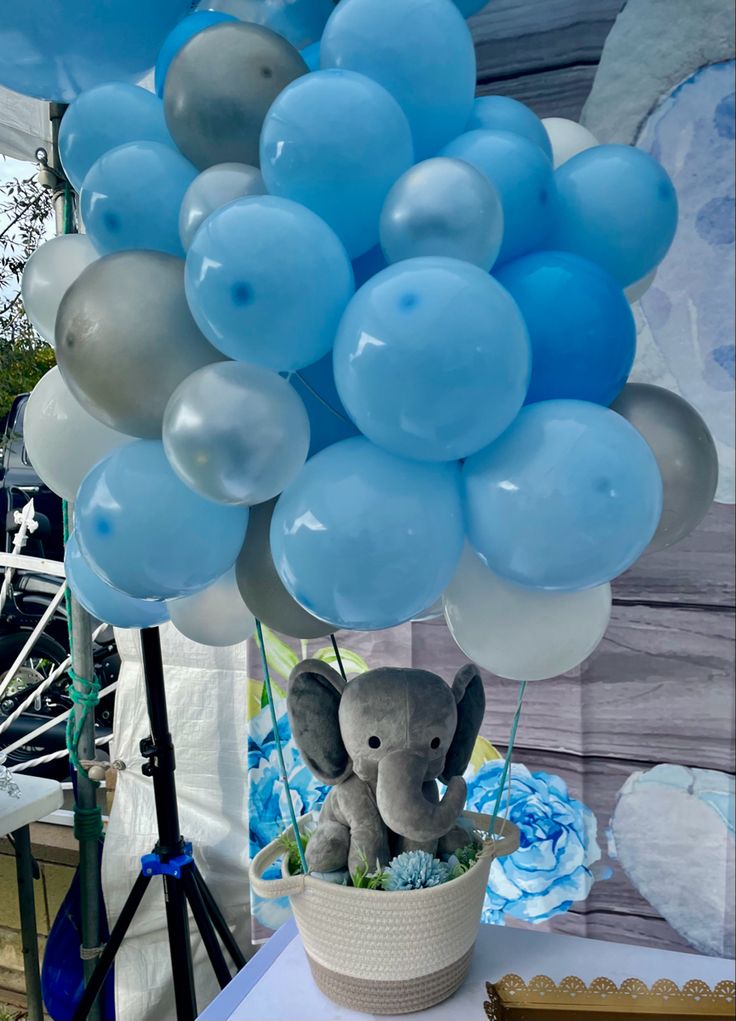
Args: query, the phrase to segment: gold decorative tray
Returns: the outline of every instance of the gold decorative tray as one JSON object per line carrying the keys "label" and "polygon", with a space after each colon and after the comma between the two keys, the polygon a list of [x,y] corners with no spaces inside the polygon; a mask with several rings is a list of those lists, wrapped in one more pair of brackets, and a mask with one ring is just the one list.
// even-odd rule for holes
{"label": "gold decorative tray", "polygon": [[681,989],[674,981],[660,979],[650,988],[638,979],[628,978],[619,986],[609,979],[601,977],[587,985],[579,978],[570,975],[557,984],[546,976],[536,976],[527,983],[515,974],[508,974],[495,984],[486,983],[488,1000],[483,1004],[489,1021],[601,1021],[606,1018],[633,1021],[649,1021],[656,1016],[665,1017],[670,1021],[688,1021],[693,1018],[705,1021],[736,1017],[736,982],[720,981],[713,990],[701,980],[688,980]]}

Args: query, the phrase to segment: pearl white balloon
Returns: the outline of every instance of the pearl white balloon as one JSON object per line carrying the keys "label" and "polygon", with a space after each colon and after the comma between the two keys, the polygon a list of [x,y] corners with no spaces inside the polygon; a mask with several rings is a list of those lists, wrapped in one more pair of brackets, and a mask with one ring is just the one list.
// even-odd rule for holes
{"label": "pearl white balloon", "polygon": [[552,117],[543,119],[542,123],[546,130],[552,146],[554,168],[558,167],[574,156],[583,151],[598,145],[599,143],[595,136],[584,126],[574,121],[563,118]]}
{"label": "pearl white balloon", "polygon": [[74,500],[82,480],[89,471],[113,449],[131,441],[132,437],[109,428],[92,416],[77,402],[64,381],[58,367],[54,367],[42,377],[32,392],[26,406],[24,418],[24,440],[30,461],[42,481],[55,493],[68,501]]}
{"label": "pearl white balloon", "polygon": [[233,567],[211,585],[189,597],[168,601],[167,606],[171,620],[178,631],[189,639],[202,645],[222,647],[238,644],[247,640],[255,631],[255,619],[242,600]]}
{"label": "pearl white balloon", "polygon": [[99,258],[99,254],[85,234],[67,234],[53,238],[42,245],[31,255],[24,269],[21,286],[21,295],[26,314],[39,335],[53,347],[55,343],[54,331],[58,308],[65,293],[86,267]]}
{"label": "pearl white balloon", "polygon": [[654,282],[657,271],[656,267],[644,277],[625,288],[624,293],[630,305],[637,301],[647,292]]}
{"label": "pearl white balloon", "polygon": [[467,657],[498,676],[521,681],[536,681],[555,677],[572,669],[589,656],[601,641],[610,619],[612,595],[609,583],[581,592],[550,592],[525,588],[501,578],[487,568],[471,548],[466,545],[455,576],[443,595],[445,615],[452,637]]}
{"label": "pearl white balloon", "polygon": [[265,194],[266,190],[260,170],[249,165],[237,163],[222,163],[210,167],[197,176],[185,193],[179,216],[179,233],[183,248],[188,249],[199,226],[211,213],[237,198]]}

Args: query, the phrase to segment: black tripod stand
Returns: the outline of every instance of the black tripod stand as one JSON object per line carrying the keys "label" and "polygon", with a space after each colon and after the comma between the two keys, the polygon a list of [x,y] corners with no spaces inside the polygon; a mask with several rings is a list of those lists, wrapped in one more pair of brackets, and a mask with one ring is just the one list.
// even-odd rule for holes
{"label": "black tripod stand", "polygon": [[217,935],[238,970],[246,964],[245,959],[192,856],[192,847],[180,834],[174,774],[175,767],[174,748],[168,724],[159,632],[157,628],[147,628],[141,632],[143,671],[151,736],[141,741],[141,752],[149,760],[142,768],[143,775],[152,776],[159,838],[153,852],[141,858],[141,873],[136,880],[75,1011],[72,1021],[85,1021],[152,878],[159,874],[163,877],[168,935],[173,974],[177,1021],[195,1021],[197,1009],[194,985],[187,904],[190,908],[219,984],[224,988],[232,977]]}

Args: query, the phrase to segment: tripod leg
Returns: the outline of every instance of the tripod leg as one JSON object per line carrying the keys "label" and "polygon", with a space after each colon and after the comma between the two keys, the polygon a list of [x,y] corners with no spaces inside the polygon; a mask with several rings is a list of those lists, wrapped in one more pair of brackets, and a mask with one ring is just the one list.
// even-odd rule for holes
{"label": "tripod leg", "polygon": [[192,873],[190,867],[182,871],[182,879],[185,895],[190,905],[203,942],[217,979],[221,988],[225,988],[232,978],[207,910],[198,885]]}
{"label": "tripod leg", "polygon": [[167,926],[172,967],[177,1021],[196,1021],[197,1009],[191,953],[189,923],[187,905],[181,880],[163,875],[166,906]]}
{"label": "tripod leg", "polygon": [[195,862],[192,863],[192,871],[213,924],[225,948],[239,971],[247,964],[246,960],[215,900]]}
{"label": "tripod leg", "polygon": [[100,991],[119,948],[147,889],[151,878],[140,873],[137,878],[110,935],[109,939],[96,965],[73,1016],[71,1021],[85,1021],[94,1002]]}

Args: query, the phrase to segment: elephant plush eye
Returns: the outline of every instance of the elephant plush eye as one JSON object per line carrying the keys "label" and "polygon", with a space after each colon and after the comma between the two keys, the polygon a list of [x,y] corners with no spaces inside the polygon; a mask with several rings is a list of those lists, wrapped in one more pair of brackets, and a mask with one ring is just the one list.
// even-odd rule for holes
{"label": "elephant plush eye", "polygon": [[439,737],[435,737],[431,740],[430,745],[431,749],[435,749],[439,748],[441,742]]}
{"label": "elephant plush eye", "polygon": [[368,739],[368,744],[370,748],[374,749],[378,749],[381,745],[381,741],[379,737],[375,736],[370,736]]}

